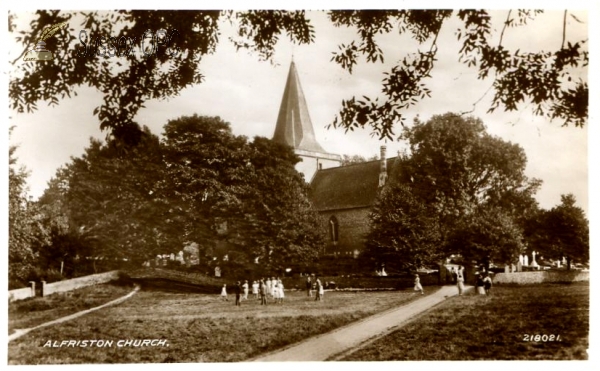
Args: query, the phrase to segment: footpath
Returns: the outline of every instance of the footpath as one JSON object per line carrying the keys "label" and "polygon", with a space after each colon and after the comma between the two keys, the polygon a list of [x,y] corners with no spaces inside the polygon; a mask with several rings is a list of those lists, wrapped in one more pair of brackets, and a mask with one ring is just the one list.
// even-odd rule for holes
{"label": "footpath", "polygon": [[95,307],[66,316],[58,319],[41,324],[32,328],[22,329],[16,329],[13,334],[9,335],[8,340],[9,342],[18,338],[34,330],[45,327],[65,322],[92,312],[109,306],[118,304],[128,299],[140,290],[140,286],[136,285],[134,290],[128,294],[124,296],[111,301],[96,307]]}
{"label": "footpath", "polygon": [[[435,306],[448,298],[458,294],[456,286],[443,286],[438,291],[411,302],[403,306],[377,314],[325,334],[319,335],[288,347],[251,360],[249,361],[270,362],[299,361],[319,361],[334,360],[339,358],[366,342],[383,336],[407,323],[417,315]],[[471,287],[466,287],[464,291],[468,291]]]}

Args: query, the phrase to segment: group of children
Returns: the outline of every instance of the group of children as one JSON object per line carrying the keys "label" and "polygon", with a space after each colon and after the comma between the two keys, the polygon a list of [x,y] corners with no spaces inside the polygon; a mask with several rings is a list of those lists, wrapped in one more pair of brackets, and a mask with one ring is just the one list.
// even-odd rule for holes
{"label": "group of children", "polygon": [[[284,286],[281,279],[273,277],[273,278],[262,279],[258,281],[253,281],[252,286],[252,293],[255,299],[260,299],[262,305],[267,305],[267,297],[271,297],[277,303],[283,303],[285,296]],[[242,284],[239,280],[234,287],[234,291],[236,296],[236,306],[241,305],[241,301],[248,299],[248,296],[250,287],[247,280]],[[224,283],[221,293],[221,300],[228,300],[227,285]]]}

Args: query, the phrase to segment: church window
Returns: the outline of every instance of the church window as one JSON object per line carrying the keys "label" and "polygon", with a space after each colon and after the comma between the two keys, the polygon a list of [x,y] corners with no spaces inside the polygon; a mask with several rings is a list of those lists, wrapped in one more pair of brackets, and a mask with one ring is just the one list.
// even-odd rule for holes
{"label": "church window", "polygon": [[332,216],[329,220],[329,235],[331,240],[334,245],[336,245],[338,241],[339,235],[338,221],[336,217]]}

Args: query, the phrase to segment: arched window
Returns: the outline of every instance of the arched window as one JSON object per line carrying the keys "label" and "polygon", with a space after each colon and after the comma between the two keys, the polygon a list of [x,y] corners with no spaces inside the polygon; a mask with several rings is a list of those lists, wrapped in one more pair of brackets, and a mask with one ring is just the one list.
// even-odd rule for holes
{"label": "arched window", "polygon": [[338,240],[339,236],[338,220],[335,216],[331,216],[329,220],[329,234],[331,241],[333,245],[337,245]]}

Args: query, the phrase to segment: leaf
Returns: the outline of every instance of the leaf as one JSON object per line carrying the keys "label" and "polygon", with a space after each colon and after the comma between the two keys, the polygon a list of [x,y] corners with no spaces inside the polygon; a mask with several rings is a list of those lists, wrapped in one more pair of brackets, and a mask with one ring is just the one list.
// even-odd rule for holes
{"label": "leaf", "polygon": [[49,38],[57,32],[68,24],[68,21],[64,21],[55,25],[45,28],[42,32],[40,36],[39,41],[43,41]]}

